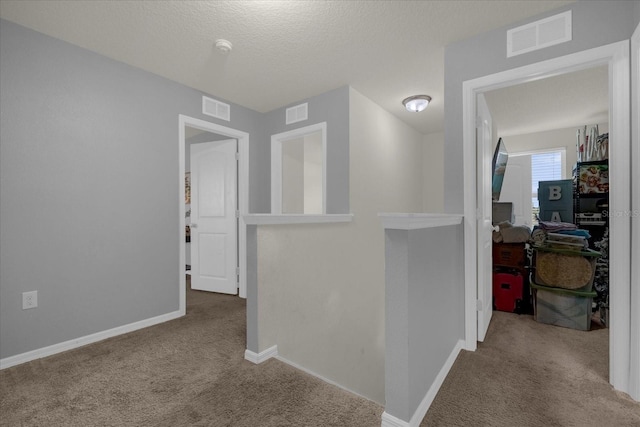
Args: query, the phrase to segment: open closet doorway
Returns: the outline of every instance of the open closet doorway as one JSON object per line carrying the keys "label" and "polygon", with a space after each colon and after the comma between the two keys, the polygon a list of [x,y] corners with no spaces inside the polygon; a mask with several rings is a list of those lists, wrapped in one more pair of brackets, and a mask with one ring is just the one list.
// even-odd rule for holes
{"label": "open closet doorway", "polygon": [[[475,142],[476,136],[476,99],[479,94],[536,80],[605,65],[608,70],[610,153],[609,157],[611,190],[609,208],[611,212],[629,212],[630,171],[629,156],[630,148],[629,125],[629,62],[627,41],[613,44],[468,81],[463,84],[464,128],[465,218],[479,218],[483,216],[482,203],[478,204],[475,200],[483,200],[488,195],[478,194],[474,180],[477,161]],[[613,215],[610,219],[611,253],[610,282],[610,352],[609,381],[618,390],[627,391],[629,375],[630,279],[630,220],[622,216]],[[478,265],[485,262],[487,254],[477,250],[477,243],[486,230],[477,226],[477,221],[467,220],[465,227],[465,347],[472,351],[477,347],[478,329],[476,310],[480,296],[491,285],[477,276]]]}
{"label": "open closet doorway", "polygon": [[[238,295],[246,299],[246,226],[242,216],[248,213],[248,148],[249,134],[202,120],[179,115],[179,218],[180,236],[179,257],[180,267],[179,300],[181,314],[186,314],[187,278],[196,279],[190,284],[201,290]],[[198,196],[204,189],[208,194],[206,198]],[[188,277],[195,272],[197,277]]]}

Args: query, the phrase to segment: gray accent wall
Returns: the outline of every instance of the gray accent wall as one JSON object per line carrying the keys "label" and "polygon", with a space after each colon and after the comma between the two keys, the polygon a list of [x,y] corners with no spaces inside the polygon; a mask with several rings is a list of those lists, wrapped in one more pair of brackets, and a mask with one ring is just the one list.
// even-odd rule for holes
{"label": "gray accent wall", "polygon": [[[637,1],[579,1],[570,5],[500,29],[493,30],[473,38],[447,46],[445,50],[445,192],[445,213],[463,213],[463,162],[462,85],[465,81],[554,58],[629,39],[635,28],[637,21]],[[572,10],[573,22],[573,39],[569,42],[510,58],[506,58],[506,30],[559,13],[566,10]]]}
{"label": "gray accent wall", "polygon": [[271,136],[277,134],[327,121],[327,214],[350,213],[349,204],[349,87],[345,86],[308,99],[302,100],[290,106],[297,105],[308,102],[308,120],[287,125],[285,121],[285,114],[287,106],[273,111],[265,115],[265,127],[270,148]]}
{"label": "gray accent wall", "polygon": [[[0,358],[5,358],[169,313],[178,311],[179,192],[178,161],[178,114],[184,114],[250,133],[250,210],[256,213],[269,211],[269,146],[262,128],[263,115],[231,103],[231,123],[201,115],[202,93],[170,81],[1,19],[0,24],[0,331]],[[38,308],[21,310],[21,293],[38,290]]]}
{"label": "gray accent wall", "polygon": [[407,231],[390,229],[385,230],[385,329],[386,341],[385,364],[385,393],[386,401],[385,412],[407,422],[413,417],[449,357],[464,334],[463,298],[460,298],[464,281],[463,247],[457,243],[462,238],[463,225],[456,225]]}

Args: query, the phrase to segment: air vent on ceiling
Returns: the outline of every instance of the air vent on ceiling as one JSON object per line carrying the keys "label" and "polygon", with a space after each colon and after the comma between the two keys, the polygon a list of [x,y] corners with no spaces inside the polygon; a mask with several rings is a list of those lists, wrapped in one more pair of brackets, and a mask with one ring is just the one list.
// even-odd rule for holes
{"label": "air vent on ceiling", "polygon": [[507,31],[507,58],[569,41],[572,39],[572,21],[571,10],[531,23],[512,29]]}
{"label": "air vent on ceiling", "polygon": [[304,103],[296,106],[291,107],[286,109],[286,124],[290,124],[306,120],[308,119],[308,103]]}
{"label": "air vent on ceiling", "polygon": [[223,103],[214,99],[203,96],[202,105],[203,114],[227,121],[230,121],[230,104]]}

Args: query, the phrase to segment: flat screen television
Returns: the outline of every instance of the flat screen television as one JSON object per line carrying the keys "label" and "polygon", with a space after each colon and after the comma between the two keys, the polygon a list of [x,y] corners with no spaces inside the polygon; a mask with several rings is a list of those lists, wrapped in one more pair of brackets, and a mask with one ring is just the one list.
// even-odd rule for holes
{"label": "flat screen television", "polygon": [[499,138],[493,157],[492,170],[492,201],[499,201],[508,159],[508,152],[502,138]]}

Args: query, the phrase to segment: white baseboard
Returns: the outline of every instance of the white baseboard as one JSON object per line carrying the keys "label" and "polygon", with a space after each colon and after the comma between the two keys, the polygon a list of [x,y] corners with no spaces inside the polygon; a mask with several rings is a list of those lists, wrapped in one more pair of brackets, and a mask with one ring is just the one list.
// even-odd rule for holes
{"label": "white baseboard", "polygon": [[169,313],[118,327],[74,339],[6,358],[0,360],[0,370],[62,352],[77,348],[109,338],[131,332],[178,318],[185,314],[178,311]]}
{"label": "white baseboard", "polygon": [[391,415],[386,412],[383,412],[381,418],[381,427],[408,427],[411,425],[407,422],[399,419]]}
{"label": "white baseboard", "polygon": [[[304,372],[321,380],[327,383],[337,387],[349,393],[367,400],[372,401],[371,399],[358,393],[353,391],[338,383],[322,376],[306,368],[279,355],[275,357],[276,359],[294,368]],[[377,401],[373,403],[378,403]]]}
{"label": "white baseboard", "polygon": [[409,422],[401,420],[383,411],[382,418],[381,427],[418,427],[424,418],[429,408],[432,403],[461,350],[464,348],[465,340],[459,340],[455,345],[445,363],[436,376],[433,382],[429,388],[425,396],[414,413]]}
{"label": "white baseboard", "polygon": [[278,355],[277,345],[275,345],[259,353],[256,353],[247,349],[245,351],[245,359],[255,364],[259,364],[265,361]]}

